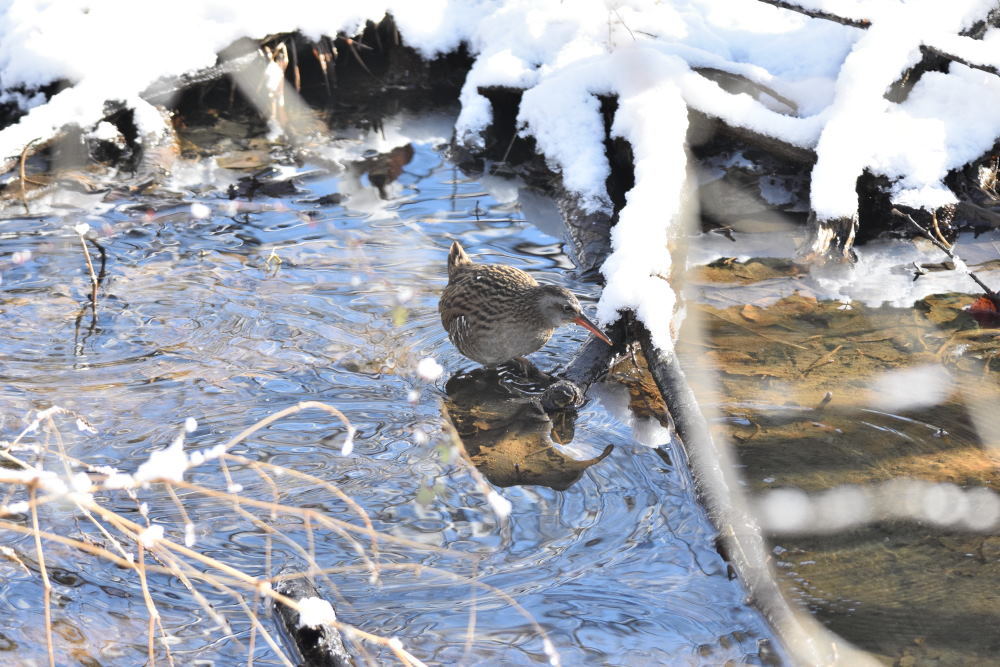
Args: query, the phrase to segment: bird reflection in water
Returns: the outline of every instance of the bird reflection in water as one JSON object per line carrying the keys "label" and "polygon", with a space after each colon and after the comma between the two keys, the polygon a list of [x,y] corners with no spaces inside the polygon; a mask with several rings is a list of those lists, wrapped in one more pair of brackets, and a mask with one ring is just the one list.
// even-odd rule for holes
{"label": "bird reflection in water", "polygon": [[522,358],[489,369],[479,368],[452,376],[446,384],[448,414],[472,462],[495,486],[540,485],[563,491],[579,480],[585,470],[608,456],[614,448],[609,444],[598,457],[586,460],[574,460],[553,444],[568,444],[574,436],[578,390],[541,371],[528,361]]}
{"label": "bird reflection in water", "polygon": [[366,156],[363,160],[351,166],[360,175],[367,174],[369,182],[378,190],[379,197],[384,200],[392,199],[387,190],[387,186],[396,181],[403,171],[404,167],[412,161],[414,154],[414,149],[411,143],[391,149],[389,152]]}

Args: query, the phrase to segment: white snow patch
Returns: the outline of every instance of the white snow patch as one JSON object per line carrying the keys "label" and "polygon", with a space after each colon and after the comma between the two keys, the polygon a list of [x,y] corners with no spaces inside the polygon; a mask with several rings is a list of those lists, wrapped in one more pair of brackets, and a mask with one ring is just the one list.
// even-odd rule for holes
{"label": "white snow patch", "polygon": [[101,141],[116,142],[114,143],[124,144],[123,137],[116,127],[107,121],[100,121],[88,135],[91,138]]}
{"label": "white snow patch", "polygon": [[357,430],[352,426],[348,426],[344,441],[341,447],[341,456],[348,456],[353,452],[354,446],[354,438]]}
{"label": "white snow patch", "polygon": [[494,490],[490,490],[487,495],[486,499],[494,513],[502,520],[508,518],[512,511],[512,503],[498,492]]}
{"label": "white snow patch", "polygon": [[81,417],[76,417],[75,424],[78,430],[82,432],[93,433],[91,434],[97,433],[97,429],[88,423]]}
{"label": "white snow patch", "polygon": [[428,381],[433,381],[441,377],[444,371],[443,367],[432,357],[427,357],[419,360],[417,367],[417,372],[420,377]]}
{"label": "white snow patch", "polygon": [[5,514],[27,514],[30,510],[30,504],[26,501],[17,501],[0,507],[0,513]]}
{"label": "white snow patch", "polygon": [[138,485],[132,475],[124,473],[111,466],[90,466],[89,469],[93,472],[107,476],[103,483],[103,487],[107,489],[115,489],[132,488]]}
{"label": "white snow patch", "polygon": [[141,531],[138,535],[139,542],[147,549],[154,547],[158,541],[164,539],[164,529],[162,525],[154,525],[149,526]]}
{"label": "white snow patch", "polygon": [[226,451],[224,444],[220,444],[200,451],[199,453],[204,461],[211,460],[221,457]]}
{"label": "white snow patch", "polygon": [[35,468],[0,470],[0,478],[10,482],[14,482],[26,485],[34,485],[47,493],[57,496],[68,494],[69,489],[65,482],[54,472]]}
{"label": "white snow patch", "polygon": [[183,481],[183,474],[190,464],[183,450],[184,440],[182,433],[167,448],[155,451],[151,454],[148,460],[140,465],[134,476],[136,483],[147,484],[152,480],[175,481],[179,482]]}
{"label": "white snow patch", "polygon": [[74,492],[81,494],[89,494],[93,487],[90,477],[84,472],[78,472],[73,475],[70,481],[70,485]]}
{"label": "white snow patch", "polygon": [[[920,43],[937,37],[954,34],[991,8],[988,0],[956,0],[946,3],[925,0],[918,2],[878,4],[877,16],[846,58],[838,76],[836,94],[816,148],[818,159],[812,174],[811,204],[821,220],[856,216],[857,207],[856,179],[867,166],[876,173],[904,177],[911,192],[938,183],[950,165],[958,166],[963,146],[976,144],[980,124],[993,142],[997,134],[993,129],[1000,123],[987,109],[1000,89],[1000,79],[987,75],[979,76],[986,105],[979,106],[979,96],[958,92],[962,77],[954,74],[932,77],[914,87],[927,90],[897,106],[884,98],[884,93],[903,71],[920,60]],[[963,117],[974,115],[978,121],[970,124]],[[979,144],[974,157],[984,152]]]}
{"label": "white snow patch", "polygon": [[634,153],[635,186],[626,194],[626,204],[611,232],[612,252],[600,269],[608,281],[598,304],[597,319],[606,324],[616,320],[618,311],[628,307],[634,309],[648,329],[654,344],[664,350],[673,349],[670,328],[676,296],[666,280],[670,272],[671,259],[668,246],[668,230],[680,224],[683,211],[683,191],[687,173],[685,138],[687,126],[687,109],[674,78],[685,70],[679,59],[637,47],[621,49],[614,54],[619,103],[611,133],[629,141]]}
{"label": "white snow patch", "polygon": [[[518,121],[523,133],[534,137],[538,147],[552,167],[561,172],[563,183],[571,191],[580,195],[582,207],[586,213],[611,208],[604,184],[610,173],[603,140],[604,128],[597,94],[608,94],[614,90],[610,79],[614,75],[606,57],[596,57],[553,73],[523,94],[519,110]],[[551,112],[558,107],[559,113]]]}
{"label": "white snow patch", "polygon": [[190,204],[190,212],[192,217],[196,219],[206,219],[211,216],[212,211],[210,207],[204,204],[197,202]]}
{"label": "white snow patch", "polygon": [[317,597],[308,597],[297,600],[297,604],[299,615],[299,627],[308,627],[315,628],[330,623],[336,623],[336,615],[332,606],[329,602]]}

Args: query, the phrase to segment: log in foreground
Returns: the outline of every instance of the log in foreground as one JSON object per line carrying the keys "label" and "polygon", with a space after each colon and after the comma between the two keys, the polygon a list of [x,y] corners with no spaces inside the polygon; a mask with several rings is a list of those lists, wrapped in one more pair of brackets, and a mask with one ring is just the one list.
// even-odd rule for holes
{"label": "log in foreground", "polygon": [[[273,602],[281,635],[285,639],[285,643],[296,664],[320,667],[354,667],[354,660],[347,651],[340,633],[337,629],[327,623],[314,628],[301,624],[299,611],[278,602]],[[274,589],[283,595],[298,601],[308,598],[322,598],[313,583],[302,578],[284,579],[274,585]]]}
{"label": "log in foreground", "polygon": [[646,362],[666,404],[678,437],[671,440],[669,454],[677,472],[702,502],[712,523],[719,531],[720,550],[745,585],[753,603],[766,617],[783,644],[777,651],[792,664],[847,664],[860,666],[877,665],[877,661],[821,625],[816,619],[792,606],[782,593],[770,565],[770,553],[754,517],[749,510],[726,445],[713,439],[706,419],[676,354],[658,349],[652,344],[648,331],[640,325],[639,339]]}

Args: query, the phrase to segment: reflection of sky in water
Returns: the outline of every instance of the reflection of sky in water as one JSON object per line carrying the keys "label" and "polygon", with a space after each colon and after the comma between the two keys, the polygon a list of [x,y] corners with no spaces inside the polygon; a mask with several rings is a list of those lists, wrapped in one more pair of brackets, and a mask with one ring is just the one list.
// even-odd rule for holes
{"label": "reflection of sky in water", "polygon": [[[313,413],[301,413],[253,436],[238,452],[323,477],[366,506],[380,531],[481,556],[478,577],[514,597],[548,630],[565,663],[668,664],[753,659],[765,628],[713,548],[713,531],[656,452],[636,442],[627,425],[606,411],[605,400],[590,400],[578,419],[571,451],[575,458],[593,457],[611,443],[615,451],[564,493],[538,486],[503,489],[514,508],[509,527],[502,529],[468,477],[440,458],[440,402],[448,375],[470,366],[445,339],[436,310],[449,240],[456,238],[483,261],[513,263],[545,281],[569,284],[591,308],[598,291],[593,285],[573,284],[564,255],[552,253],[558,240],[525,221],[509,181],[467,178],[434,149],[450,138],[450,116],[387,120],[383,134],[348,135],[315,150],[324,164],[297,167],[299,194],[279,200],[262,197],[237,212],[224,193],[232,172],[213,191],[188,168],[177,201],[121,201],[91,220],[109,254],[108,270],[93,331],[86,311],[77,336],[74,321],[88,291],[78,241],[61,218],[4,222],[6,251],[31,250],[30,260],[3,266],[5,325],[0,373],[3,437],[10,437],[28,409],[55,403],[81,412],[101,431],[98,437],[66,431],[67,445],[78,458],[133,469],[155,448],[166,445],[186,416],[200,421],[189,447],[213,446],[269,413],[304,400],[323,400],[343,410],[359,429],[352,457],[339,456],[343,430]],[[341,620],[381,634],[398,636],[416,655],[448,664],[463,660],[470,587],[404,571],[386,571],[381,588],[370,584],[365,572],[337,575],[334,602]],[[76,623],[115,612],[141,621],[120,621],[144,647],[145,611],[138,583],[110,566],[88,564],[58,615]],[[524,662],[542,657],[542,644],[529,624],[496,595],[480,590],[470,663]],[[198,547],[252,573],[264,573],[264,537],[228,506],[186,497],[185,508],[197,517]],[[174,657],[219,659],[239,649],[224,640],[205,650],[198,609],[177,581],[159,581],[156,597],[166,624],[179,638]],[[381,198],[358,163],[410,142],[416,151]],[[346,509],[324,489],[281,477],[282,502],[344,514]],[[563,365],[588,335],[581,329],[564,329],[532,359],[545,371]],[[382,547],[385,562],[420,562],[469,576],[468,562],[386,543]],[[316,530],[318,558],[324,567],[359,565],[357,554],[336,535]],[[27,647],[41,609],[31,601],[32,613],[7,614],[3,633]],[[172,533],[182,525],[176,509],[155,489],[148,493],[152,516]],[[0,587],[4,600],[39,598],[35,579],[13,574]],[[425,356],[435,356],[447,373],[432,385],[418,378],[414,367]],[[248,493],[269,497],[254,473],[236,468],[234,475]],[[275,542],[274,566],[303,566],[294,549]],[[189,478],[222,489],[218,470],[207,464]],[[208,219],[192,220],[189,206],[192,192],[214,212]],[[282,517],[276,523],[301,544],[305,538],[297,519]],[[437,498],[424,507],[414,501],[421,488],[440,484]],[[308,202],[335,192],[345,196],[344,204],[323,206]],[[80,629],[96,646],[108,629],[88,626]],[[135,504],[116,496],[111,505],[134,518]],[[46,518],[70,532],[77,528],[55,512]],[[231,599],[222,597],[218,607],[241,617]],[[546,205],[533,197],[525,210],[545,212]],[[131,664],[127,657],[101,656],[107,664]],[[11,537],[10,544],[28,552],[24,537]],[[113,582],[119,595],[100,590]],[[646,440],[663,435],[646,428]]]}

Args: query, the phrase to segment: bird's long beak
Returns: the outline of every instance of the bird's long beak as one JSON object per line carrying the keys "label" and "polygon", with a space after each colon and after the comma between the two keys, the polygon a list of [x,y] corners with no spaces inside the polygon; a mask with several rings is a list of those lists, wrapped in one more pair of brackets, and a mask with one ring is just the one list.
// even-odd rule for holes
{"label": "bird's long beak", "polygon": [[589,320],[585,315],[580,314],[573,322],[587,329],[600,339],[609,345],[613,345],[612,341],[601,331],[597,327],[594,323]]}

